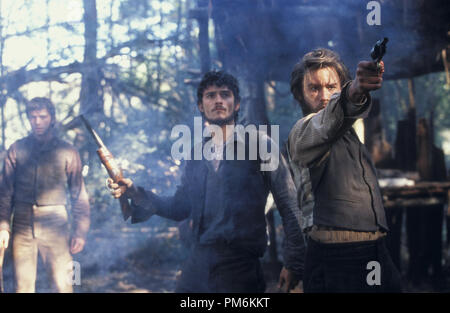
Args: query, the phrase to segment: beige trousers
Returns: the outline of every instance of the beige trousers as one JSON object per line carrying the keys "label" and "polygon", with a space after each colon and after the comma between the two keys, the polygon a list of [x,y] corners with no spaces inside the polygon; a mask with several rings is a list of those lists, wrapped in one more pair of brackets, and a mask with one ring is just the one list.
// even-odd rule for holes
{"label": "beige trousers", "polygon": [[71,280],[72,264],[72,258],[69,251],[69,232],[67,211],[64,206],[39,206],[28,204],[16,204],[14,212],[12,242],[15,283],[16,292],[22,292],[31,293],[35,292],[35,282],[36,282],[38,254],[40,255],[52,282],[56,292],[60,292],[69,293],[73,291]]}

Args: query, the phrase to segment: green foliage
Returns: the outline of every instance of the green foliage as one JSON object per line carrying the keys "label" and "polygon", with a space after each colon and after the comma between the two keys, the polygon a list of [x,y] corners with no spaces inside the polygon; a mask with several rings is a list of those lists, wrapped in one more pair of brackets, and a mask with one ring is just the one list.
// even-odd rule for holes
{"label": "green foliage", "polygon": [[[125,176],[132,178],[136,183],[161,194],[171,194],[179,180],[180,164],[173,161],[170,156],[170,135],[172,127],[177,124],[190,122],[195,108],[195,94],[192,86],[184,84],[184,79],[192,77],[185,70],[198,67],[195,32],[192,23],[188,18],[189,0],[157,0],[139,1],[117,0],[97,0],[98,30],[98,65],[100,74],[103,105],[100,111],[88,113],[87,117],[112,152],[123,165]],[[92,141],[81,124],[73,123],[80,112],[79,96],[81,85],[80,76],[59,75],[52,78],[61,82],[61,86],[49,85],[44,82],[40,85],[24,84],[15,100],[10,99],[6,108],[7,124],[2,123],[8,137],[10,125],[21,125],[22,116],[18,115],[16,107],[23,106],[23,101],[34,96],[50,96],[57,108],[57,119],[62,122],[62,137],[76,145],[80,152],[84,164],[89,170],[85,179],[92,204],[93,225],[107,225],[119,226],[123,223],[117,199],[113,199],[105,186],[106,172],[100,164]],[[43,73],[51,73],[52,66],[80,61],[74,57],[71,46],[61,50],[57,44],[58,37],[54,35],[53,29],[63,28],[79,38],[83,33],[78,26],[83,23],[82,14],[73,14],[79,17],[78,21],[70,20],[71,16],[59,26],[48,25],[48,39],[44,35],[42,45],[48,40],[48,55],[39,56],[48,60],[48,68]],[[35,22],[29,21],[30,36],[34,33]],[[29,8],[25,3],[20,4],[31,11],[37,10],[31,2]],[[49,13],[56,3],[50,1]],[[17,34],[17,38],[29,36]],[[2,19],[3,26],[8,22]],[[31,67],[36,66],[31,60]],[[162,224],[171,225],[170,221]]]}

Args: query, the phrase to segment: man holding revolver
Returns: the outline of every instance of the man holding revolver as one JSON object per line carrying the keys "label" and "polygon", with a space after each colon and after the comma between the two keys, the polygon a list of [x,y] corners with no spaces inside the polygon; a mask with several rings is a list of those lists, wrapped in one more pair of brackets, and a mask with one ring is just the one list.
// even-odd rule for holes
{"label": "man holding revolver", "polygon": [[304,117],[297,122],[291,131],[288,144],[291,164],[297,189],[303,224],[302,228],[308,237],[305,264],[304,292],[397,292],[401,291],[399,274],[392,261],[385,243],[385,236],[388,228],[375,169],[368,152],[357,136],[352,126],[357,119],[365,116],[370,109],[371,101],[370,92],[381,88],[384,65],[382,61],[378,64],[374,62],[363,61],[358,64],[355,79],[351,80],[348,70],[336,53],[327,49],[317,49],[306,54],[300,62],[295,65],[291,75],[291,92],[302,108]]}

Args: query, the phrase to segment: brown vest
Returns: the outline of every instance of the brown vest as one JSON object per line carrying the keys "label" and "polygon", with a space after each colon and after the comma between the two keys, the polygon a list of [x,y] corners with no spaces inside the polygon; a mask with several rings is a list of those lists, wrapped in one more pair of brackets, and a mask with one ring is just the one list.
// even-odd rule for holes
{"label": "brown vest", "polygon": [[54,136],[49,142],[42,144],[31,135],[17,142],[16,169],[16,173],[14,191],[14,202],[22,202],[40,205],[65,205],[67,201],[66,198],[66,189],[67,181],[66,166],[73,156],[74,148],[69,144]]}

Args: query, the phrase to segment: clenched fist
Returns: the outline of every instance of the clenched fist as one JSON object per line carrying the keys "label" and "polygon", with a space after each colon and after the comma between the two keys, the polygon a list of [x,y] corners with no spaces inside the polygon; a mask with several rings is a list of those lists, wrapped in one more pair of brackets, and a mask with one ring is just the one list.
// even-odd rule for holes
{"label": "clenched fist", "polygon": [[381,60],[378,67],[375,62],[369,61],[362,61],[358,63],[356,72],[356,76],[348,89],[348,98],[351,102],[356,103],[360,102],[370,91],[376,90],[381,88],[383,79],[382,76],[384,72],[384,64]]}
{"label": "clenched fist", "polygon": [[118,183],[114,183],[112,179],[110,178],[109,177],[107,181],[108,187],[111,191],[111,195],[112,194],[114,198],[119,198],[129,190],[132,189],[133,183],[131,179],[125,178],[121,179]]}

